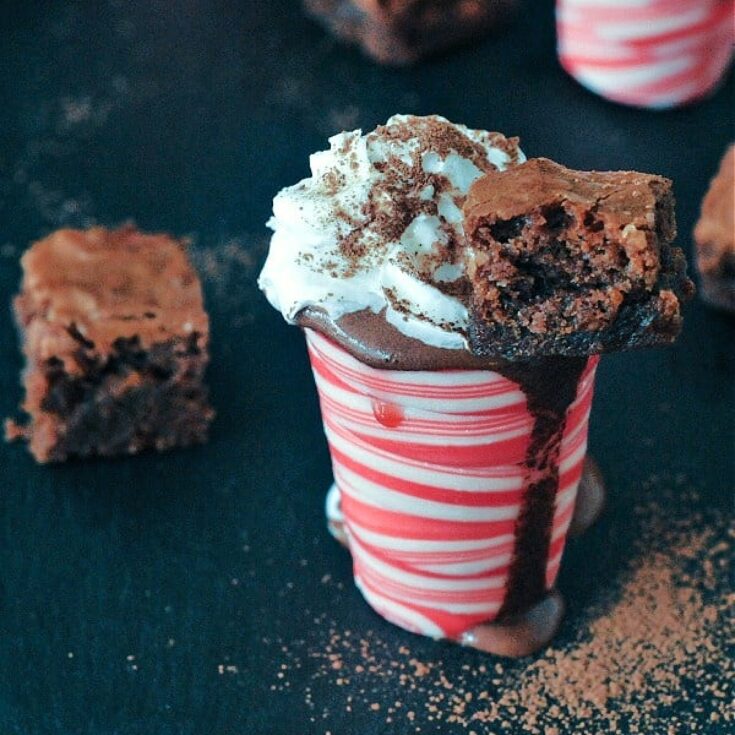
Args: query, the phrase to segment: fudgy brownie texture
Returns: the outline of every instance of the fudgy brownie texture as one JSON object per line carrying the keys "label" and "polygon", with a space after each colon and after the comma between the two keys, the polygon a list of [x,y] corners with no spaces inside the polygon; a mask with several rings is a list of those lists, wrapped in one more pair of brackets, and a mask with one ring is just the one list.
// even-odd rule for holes
{"label": "fudgy brownie texture", "polygon": [[412,63],[427,55],[480,36],[506,21],[517,4],[517,0],[304,0],[307,11],[336,35],[347,41],[359,44],[365,52],[381,63],[398,65]]}
{"label": "fudgy brownie texture", "polygon": [[128,226],[112,231],[97,227],[86,231],[62,229],[34,244],[22,258],[23,284],[13,304],[27,362],[23,377],[26,393],[23,407],[31,419],[21,433],[28,439],[31,452],[39,462],[62,461],[68,457],[107,456],[134,453],[148,447],[160,450],[204,441],[213,415],[202,379],[208,359],[209,320],[204,309],[200,283],[187,258],[183,244],[163,234],[148,235]]}
{"label": "fudgy brownie texture", "polygon": [[470,248],[469,275],[473,292],[469,341],[474,354],[502,356],[512,360],[547,355],[583,355],[674,341],[681,328],[680,302],[693,294],[682,250],[671,246],[676,233],[671,182],[661,177],[633,172],[575,172],[546,159],[535,159],[502,172],[489,172],[472,186],[464,207],[465,229]]}
{"label": "fudgy brownie texture", "polygon": [[694,232],[698,270],[700,275],[701,293],[704,299],[716,306],[735,311],[735,145],[731,145],[722,160],[719,171],[713,180],[702,204],[701,215]]}

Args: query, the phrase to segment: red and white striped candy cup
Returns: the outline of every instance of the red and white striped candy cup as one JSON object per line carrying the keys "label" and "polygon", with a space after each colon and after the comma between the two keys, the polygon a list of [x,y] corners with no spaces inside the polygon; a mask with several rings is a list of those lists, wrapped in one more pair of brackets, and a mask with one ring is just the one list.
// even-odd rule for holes
{"label": "red and white striped candy cup", "polygon": [[557,0],[558,51],[561,64],[583,86],[611,100],[632,106],[654,108],[668,108],[686,104],[702,97],[715,88],[724,75],[730,62],[735,38],[735,15],[734,0]]}
{"label": "red and white striped candy cup", "polygon": [[[355,582],[370,605],[384,618],[410,631],[437,638],[456,638],[479,623],[493,621],[504,603],[514,547],[516,523],[521,510],[528,471],[524,465],[534,423],[520,387],[495,372],[485,370],[397,371],[370,368],[318,332],[306,330],[310,358],[319,394],[323,420],[332,458],[335,483],[326,502],[331,530],[343,534],[353,556]],[[576,398],[567,411],[559,455],[559,479],[546,572],[547,590],[553,586],[558,572],[586,452],[588,422],[598,357],[591,358],[579,380]]]}

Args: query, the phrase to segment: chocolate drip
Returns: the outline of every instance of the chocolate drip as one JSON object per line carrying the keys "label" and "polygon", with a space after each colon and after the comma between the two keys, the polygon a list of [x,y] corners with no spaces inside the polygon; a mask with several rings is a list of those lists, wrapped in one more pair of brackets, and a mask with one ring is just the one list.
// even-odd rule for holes
{"label": "chocolate drip", "polygon": [[552,357],[529,363],[511,363],[495,369],[507,378],[521,386],[526,396],[528,409],[535,421],[525,461],[527,471],[523,501],[515,532],[516,542],[507,585],[507,595],[498,619],[511,617],[529,608],[541,600],[546,593],[546,571],[559,478],[558,466],[561,443],[566,423],[566,411],[576,397],[578,383],[588,358]]}

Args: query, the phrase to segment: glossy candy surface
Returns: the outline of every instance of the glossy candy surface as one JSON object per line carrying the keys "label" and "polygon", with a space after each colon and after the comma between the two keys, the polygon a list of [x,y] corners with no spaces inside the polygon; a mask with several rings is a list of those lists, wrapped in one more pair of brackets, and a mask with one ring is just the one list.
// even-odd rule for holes
{"label": "glossy candy surface", "polygon": [[[532,474],[526,464],[534,423],[519,385],[489,370],[411,371],[377,370],[361,363],[331,341],[309,329],[307,339],[333,465],[335,485],[327,506],[343,513],[347,542],[354,560],[355,581],[368,603],[388,620],[411,631],[438,638],[456,637],[476,623],[493,620],[505,602],[515,546],[515,530]],[[586,452],[588,423],[597,358],[591,358],[580,379],[576,399],[568,409],[558,457],[559,477],[546,569],[546,589],[552,588],[558,572]],[[334,511],[330,512],[331,528],[336,528]]]}

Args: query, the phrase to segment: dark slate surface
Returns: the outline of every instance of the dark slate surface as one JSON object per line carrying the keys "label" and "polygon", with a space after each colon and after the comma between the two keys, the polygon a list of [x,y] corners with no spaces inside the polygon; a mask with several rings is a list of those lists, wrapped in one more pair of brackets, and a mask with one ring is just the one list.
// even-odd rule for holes
{"label": "dark slate surface", "polygon": [[[682,244],[687,248],[699,201],[733,128],[733,80],[700,106],[670,113],[648,113],[612,106],[577,87],[555,64],[551,2],[533,3],[507,34],[408,71],[381,70],[331,41],[301,15],[296,1],[104,0],[97,2],[4,2],[0,64],[0,292],[6,305],[18,284],[18,256],[27,243],[61,224],[118,223],[133,217],[142,227],[192,235],[204,271],[214,340],[210,381],[219,415],[209,445],[189,452],[37,468],[21,446],[0,445],[0,732],[28,735],[243,733],[402,733],[366,708],[344,713],[344,692],[317,686],[314,714],[303,701],[317,663],[290,672],[287,692],[271,691],[282,658],[278,646],[325,642],[313,618],[326,615],[340,628],[375,632],[396,649],[405,640],[419,658],[442,656],[449,671],[480,660],[474,654],[404,634],[374,617],[351,585],[348,559],[326,535],[320,505],[331,475],[302,338],[270,309],[253,286],[267,236],[264,226],[275,191],[307,174],[307,156],[341,127],[373,127],[395,112],[437,113],[471,125],[520,135],[528,155],[545,155],[575,167],[648,169],[675,179]],[[607,515],[588,537],[571,544],[560,583],[571,605],[561,639],[569,638],[606,574],[614,574],[629,553],[629,509],[652,474],[686,477],[701,493],[701,506],[728,508],[732,489],[733,323],[695,303],[688,308],[686,331],[676,348],[607,357],[601,367],[590,443],[613,488]],[[12,413],[20,397],[18,375],[21,365],[9,309],[3,306],[0,322],[0,415]],[[378,702],[396,699],[389,687],[373,694]],[[672,514],[695,509],[675,499]]]}

